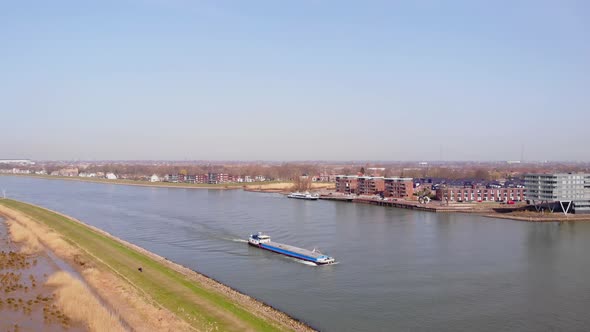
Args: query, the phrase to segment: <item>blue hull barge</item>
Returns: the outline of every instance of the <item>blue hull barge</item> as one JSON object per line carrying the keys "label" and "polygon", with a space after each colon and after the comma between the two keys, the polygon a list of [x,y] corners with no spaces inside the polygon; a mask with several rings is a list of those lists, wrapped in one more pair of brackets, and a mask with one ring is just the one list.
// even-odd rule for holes
{"label": "blue hull barge", "polygon": [[250,245],[287,256],[306,261],[312,262],[319,265],[331,264],[335,262],[334,258],[323,254],[315,249],[312,251],[288,245],[274,242],[271,241],[270,236],[260,233],[249,236],[248,243]]}

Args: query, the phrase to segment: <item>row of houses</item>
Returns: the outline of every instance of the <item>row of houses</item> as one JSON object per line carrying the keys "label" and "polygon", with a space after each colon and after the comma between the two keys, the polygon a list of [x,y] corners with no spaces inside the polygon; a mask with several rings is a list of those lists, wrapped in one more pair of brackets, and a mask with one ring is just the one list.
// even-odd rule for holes
{"label": "row of houses", "polygon": [[[367,176],[341,175],[336,176],[336,192],[345,194],[368,195],[379,195],[384,197],[388,197],[404,199],[416,199],[415,192],[420,192],[424,186],[420,181],[416,181],[412,178]],[[444,184],[440,185],[434,185],[427,189],[434,191],[436,199],[443,201],[463,202],[470,201],[524,201],[526,191],[524,186],[510,186],[502,187],[495,184],[491,185],[487,184],[463,184],[459,185],[448,185]]]}
{"label": "row of houses", "polygon": [[211,172],[204,174],[168,174],[161,178],[155,174],[150,178],[151,183],[160,181],[176,183],[210,184],[231,183],[243,183],[262,182],[267,181],[266,177],[261,175],[255,176],[242,176],[230,175],[226,173],[216,173]]}
{"label": "row of houses", "polygon": [[48,175],[55,176],[71,177],[94,178],[100,178],[112,180],[115,180],[119,178],[117,175],[111,172],[80,172],[78,168],[64,168],[52,172]]}
{"label": "row of houses", "polygon": [[27,169],[22,169],[14,168],[12,169],[0,169],[0,173],[17,174],[25,174],[46,175],[68,177],[78,177],[97,178],[116,179],[119,177],[115,174],[110,172],[105,173],[103,172],[90,173],[84,172],[79,172],[79,168],[65,168],[53,171],[48,174],[46,170],[40,170],[34,171]]}
{"label": "row of houses", "polygon": [[388,178],[376,176],[337,175],[335,178],[336,186],[335,185],[336,192],[345,194],[368,195],[380,195],[384,197],[388,197],[406,199],[413,199],[414,195],[414,187],[412,178],[391,177]]}
{"label": "row of houses", "polygon": [[11,169],[0,169],[0,173],[7,174],[29,174],[33,173],[31,171],[26,169],[13,168]]}
{"label": "row of houses", "polygon": [[488,201],[502,202],[511,201],[524,201],[526,192],[525,188],[521,187],[493,187],[482,185],[472,185],[470,186],[441,186],[436,189],[436,199],[443,201],[462,202],[475,201],[479,202]]}

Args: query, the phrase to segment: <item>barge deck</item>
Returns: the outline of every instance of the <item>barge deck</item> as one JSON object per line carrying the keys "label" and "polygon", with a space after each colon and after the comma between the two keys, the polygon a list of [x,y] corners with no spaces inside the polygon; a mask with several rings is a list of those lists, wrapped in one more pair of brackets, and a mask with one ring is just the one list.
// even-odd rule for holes
{"label": "barge deck", "polygon": [[319,265],[330,264],[335,262],[334,258],[326,255],[316,250],[309,250],[285,244],[274,242],[271,241],[270,236],[260,233],[249,236],[248,244],[256,247],[291,257],[312,262]]}
{"label": "barge deck", "polygon": [[[260,244],[260,247],[274,251],[278,251],[283,254],[294,257],[304,259],[311,259],[314,261],[324,255],[317,251],[313,251],[293,246],[285,244],[275,242],[271,242],[265,243]],[[266,248],[271,247],[273,248]]]}

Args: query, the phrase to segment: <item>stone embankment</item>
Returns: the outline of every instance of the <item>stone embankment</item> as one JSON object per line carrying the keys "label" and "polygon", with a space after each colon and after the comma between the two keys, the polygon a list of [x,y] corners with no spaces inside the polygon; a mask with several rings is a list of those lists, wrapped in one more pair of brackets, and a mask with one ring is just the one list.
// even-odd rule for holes
{"label": "stone embankment", "polygon": [[590,215],[580,215],[570,214],[566,215],[560,212],[544,213],[529,211],[530,207],[523,203],[520,203],[512,206],[502,205],[498,203],[489,202],[469,203],[453,203],[447,204],[437,201],[432,201],[426,204],[420,203],[416,201],[397,199],[383,199],[379,197],[369,196],[344,195],[335,193],[327,193],[320,196],[320,200],[327,200],[366,204],[380,206],[400,208],[423,211],[438,213],[470,213],[492,218],[510,219],[514,220],[534,222],[567,222],[590,221]]}

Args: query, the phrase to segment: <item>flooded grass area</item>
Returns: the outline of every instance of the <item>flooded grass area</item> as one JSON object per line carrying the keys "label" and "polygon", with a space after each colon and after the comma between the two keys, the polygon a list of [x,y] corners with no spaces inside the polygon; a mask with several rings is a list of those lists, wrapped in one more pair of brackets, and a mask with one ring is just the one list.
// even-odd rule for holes
{"label": "flooded grass area", "polygon": [[53,259],[43,252],[31,253],[23,250],[23,245],[12,240],[5,220],[0,219],[0,331],[85,331],[84,327],[80,324],[72,321],[70,317],[60,310],[56,304],[56,287],[46,285],[49,276],[59,271],[59,267]]}

